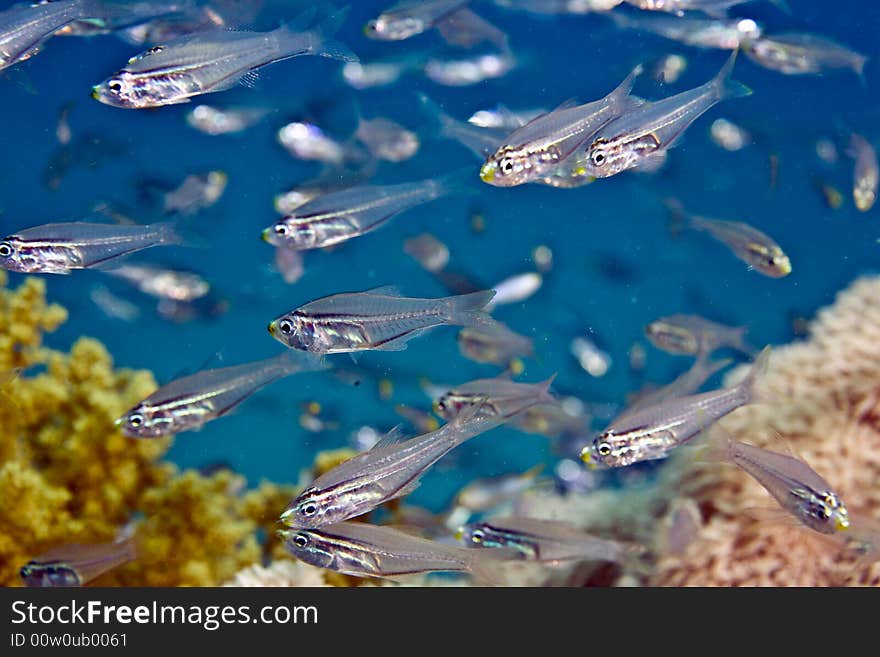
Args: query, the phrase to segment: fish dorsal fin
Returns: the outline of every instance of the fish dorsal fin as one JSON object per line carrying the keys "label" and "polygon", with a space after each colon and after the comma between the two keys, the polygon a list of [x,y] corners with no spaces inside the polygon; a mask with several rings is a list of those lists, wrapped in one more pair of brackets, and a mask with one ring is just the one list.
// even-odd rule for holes
{"label": "fish dorsal fin", "polygon": [[398,444],[404,441],[408,438],[407,434],[402,429],[403,424],[398,424],[381,437],[371,448],[371,450],[376,450]]}
{"label": "fish dorsal fin", "polygon": [[400,297],[403,295],[402,294],[398,286],[394,285],[386,285],[369,289],[364,292],[370,294],[389,296]]}

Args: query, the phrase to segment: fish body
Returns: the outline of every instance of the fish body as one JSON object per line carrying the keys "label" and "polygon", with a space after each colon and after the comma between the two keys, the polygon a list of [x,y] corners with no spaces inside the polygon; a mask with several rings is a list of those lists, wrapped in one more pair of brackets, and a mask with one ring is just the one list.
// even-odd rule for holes
{"label": "fish body", "polygon": [[825,37],[804,33],[783,33],[761,37],[744,43],[745,54],[751,59],[765,68],[790,75],[818,74],[828,70],[841,69],[852,69],[861,79],[867,57]]}
{"label": "fish body", "polygon": [[776,242],[764,233],[744,222],[729,221],[714,219],[694,215],[688,218],[691,228],[707,233],[727,246],[736,257],[746,263],[752,269],[772,278],[780,278],[788,275],[792,270],[790,259]]}
{"label": "fish body", "polygon": [[373,231],[379,228],[399,213],[411,208],[445,196],[456,190],[461,177],[456,174],[416,182],[391,185],[362,185],[323,194],[301,205],[291,214],[284,217],[262,232],[263,239],[270,244],[291,249],[306,250],[321,248],[337,244]]}
{"label": "fish body", "polygon": [[558,404],[558,401],[547,391],[555,376],[536,384],[518,383],[502,377],[476,380],[460,385],[446,392],[434,402],[434,411],[444,419],[451,420],[467,410],[476,408],[479,416],[508,418],[521,412],[523,401],[537,400],[531,403],[550,404]]}
{"label": "fish body", "polygon": [[[283,529],[278,532],[288,552],[296,558],[311,565],[361,577],[390,577],[407,574],[440,571],[468,573],[483,581],[495,579],[487,572],[488,564],[495,562],[493,553],[440,543],[387,527],[358,522],[344,522],[311,529]],[[511,558],[511,554],[505,550],[501,558]]]}
{"label": "fish body", "polygon": [[98,4],[92,0],[56,0],[58,1],[32,5],[17,4],[0,13],[0,70],[29,58],[37,53],[48,39],[58,30],[75,21],[92,17],[97,11]]}
{"label": "fish body", "polygon": [[[695,120],[721,100],[748,95],[752,91],[729,78],[736,58],[735,50],[717,75],[710,81],[693,89],[637,108],[604,125],[584,144],[587,157],[578,163],[585,168],[585,174],[597,178],[609,177],[628,169],[642,166],[663,155]],[[577,150],[574,157],[580,155]]]}
{"label": "fish body", "polygon": [[754,402],[753,387],[756,378],[766,369],[769,353],[768,347],[758,356],[746,378],[740,383],[730,388],[663,401],[656,405],[625,414],[613,422],[588,445],[581,450],[581,458],[590,468],[613,468],[627,466],[637,462],[665,458],[671,450],[685,443],[724,416],[742,406]]}
{"label": "fish body", "polygon": [[156,298],[187,302],[202,298],[210,292],[211,284],[200,275],[194,272],[173,269],[147,264],[124,264],[106,272],[109,275],[126,281],[142,292]]}
{"label": "fish body", "polygon": [[713,439],[714,443],[703,458],[723,460],[737,465],[764,487],[782,507],[810,529],[825,534],[833,534],[850,528],[850,518],[845,504],[829,483],[811,468],[807,463],[793,455],[778,453],[734,440],[724,432],[719,431]]}
{"label": "fish body", "polygon": [[115,265],[116,259],[147,248],[162,245],[181,244],[185,242],[172,223],[159,223],[148,225],[120,225],[78,222],[47,224],[26,229],[4,238],[0,243],[0,266],[8,270],[25,273],[67,274],[76,269],[94,268]]}
{"label": "fish body", "polygon": [[710,354],[719,348],[730,347],[750,354],[754,353],[754,349],[745,341],[746,327],[732,327],[717,323],[697,315],[676,314],[654,320],[645,327],[645,334],[654,346],[673,354],[691,355]]}
{"label": "fish body", "polygon": [[[135,109],[189,102],[190,97],[229,89],[256,69],[281,60],[302,55],[318,55],[347,61],[354,58],[344,47],[329,40],[321,29],[295,33],[285,25],[271,32],[215,31],[186,36],[155,47],[131,58],[124,68],[94,87],[92,96],[101,102],[115,107]],[[330,17],[336,28],[338,17]]]}
{"label": "fish body", "polygon": [[457,340],[460,352],[469,359],[479,363],[488,363],[506,367],[516,358],[522,356],[528,357],[534,355],[534,348],[532,340],[511,330],[503,323],[495,321],[464,328],[458,333]]}
{"label": "fish body", "polygon": [[688,16],[676,17],[657,14],[649,14],[642,16],[612,12],[610,16],[619,27],[648,31],[678,42],[698,48],[736,50],[747,40],[754,40],[761,36],[763,31],[760,25],[750,18],[723,19]]}
{"label": "fish body", "polygon": [[499,148],[486,159],[480,171],[480,178],[488,184],[507,187],[523,184],[540,178],[560,165],[593,133],[606,123],[632,109],[640,103],[629,95],[636,77],[641,73],[642,68],[638,67],[614,90],[602,99],[573,107],[565,105],[553,111],[539,116],[510,134]]}
{"label": "fish body", "polygon": [[388,119],[379,117],[372,119],[360,119],[355,135],[360,142],[364,144],[373,156],[381,160],[393,162],[400,162],[412,158],[417,152],[420,145],[418,136],[413,132]]}
{"label": "fish body", "polygon": [[426,31],[468,5],[471,0],[405,0],[384,11],[375,19],[368,22],[363,32],[369,37],[378,40],[395,41],[404,40]]}
{"label": "fish body", "polygon": [[488,320],[488,316],[481,310],[494,295],[494,291],[482,291],[469,294],[435,299],[405,298],[395,288],[389,287],[365,292],[336,294],[313,301],[279,317],[269,324],[269,333],[290,348],[317,353],[341,353],[375,349],[382,350],[404,350],[407,341],[431,328],[442,325],[457,325],[470,326]]}
{"label": "fish body", "polygon": [[187,123],[192,127],[206,134],[213,136],[238,133],[250,127],[258,122],[268,114],[268,110],[257,108],[219,108],[203,104],[195,107],[186,116]]}
{"label": "fish body", "polygon": [[25,585],[31,587],[78,587],[86,584],[100,575],[116,567],[133,560],[137,557],[134,539],[128,539],[110,543],[89,545],[85,544],[69,544],[52,549],[21,567],[20,576]]}
{"label": "fish body", "polygon": [[880,181],[880,168],[876,151],[869,141],[860,135],[852,133],[849,145],[848,154],[855,159],[853,186],[853,198],[856,206],[860,211],[865,212],[871,209],[876,201],[878,190],[878,181]]}
{"label": "fish body", "polygon": [[324,369],[317,361],[289,352],[284,352],[278,356],[268,359],[240,365],[203,371],[171,381],[137,404],[115,422],[127,436],[138,438],[157,438],[199,428],[207,422],[228,413],[260,389],[279,379],[301,371]]}

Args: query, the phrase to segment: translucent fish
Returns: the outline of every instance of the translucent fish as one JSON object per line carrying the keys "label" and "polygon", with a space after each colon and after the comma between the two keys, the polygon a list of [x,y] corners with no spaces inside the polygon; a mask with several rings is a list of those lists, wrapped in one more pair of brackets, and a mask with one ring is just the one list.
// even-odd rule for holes
{"label": "translucent fish", "polygon": [[400,162],[411,158],[419,151],[420,143],[418,136],[413,132],[388,119],[379,117],[374,119],[360,119],[355,135],[358,140],[365,145],[372,155],[378,159],[393,162]]}
{"label": "translucent fish", "polygon": [[268,113],[268,109],[240,107],[220,108],[203,104],[197,106],[186,114],[186,123],[202,133],[214,136],[239,133],[254,125],[264,118]]}
{"label": "translucent fish", "polygon": [[748,265],[750,269],[772,278],[781,278],[791,273],[792,269],[790,259],[776,242],[763,232],[744,222],[728,221],[703,217],[691,214],[688,218],[690,227],[696,230],[705,232],[728,247],[733,254]]}
{"label": "translucent fish", "polygon": [[495,109],[479,110],[473,113],[467,122],[478,127],[512,131],[516,130],[535,118],[546,113],[546,109],[540,109],[513,111],[499,104]]}
{"label": "translucent fish", "polygon": [[[317,527],[345,520],[365,514],[383,503],[407,495],[417,488],[423,475],[446,454],[470,439],[504,423],[507,416],[482,414],[478,406],[469,409],[435,431],[402,441],[394,430],[370,449],[340,464],[316,479],[288,505],[279,520],[292,528]],[[540,393],[533,392],[510,404],[509,410],[512,415],[538,402]]]}
{"label": "translucent fish", "polygon": [[59,0],[40,4],[16,4],[0,13],[0,70],[30,58],[41,50],[45,43],[55,32],[74,21],[90,18],[99,13],[100,3],[95,0]]}
{"label": "translucent fish", "polygon": [[318,360],[289,351],[269,359],[228,367],[203,371],[171,381],[127,411],[116,423],[127,436],[138,438],[156,438],[199,428],[206,423],[228,413],[260,389],[277,380],[296,373],[324,369]]}
{"label": "translucent fish", "polygon": [[745,54],[758,64],[768,69],[791,75],[817,74],[836,69],[852,69],[862,80],[864,67],[868,57],[825,37],[803,33],[785,33],[765,36],[744,43]]}
{"label": "translucent fish", "polygon": [[721,100],[749,95],[752,91],[729,78],[738,52],[734,52],[714,79],[696,88],[637,108],[604,125],[584,144],[587,157],[579,165],[584,167],[587,175],[597,178],[608,177],[644,164],[651,159],[662,156],[666,150],[675,144],[689,126],[700,116]]}
{"label": "translucent fish", "polygon": [[650,32],[674,41],[698,48],[736,50],[747,40],[752,40],[761,36],[763,31],[760,25],[750,18],[710,18],[691,15],[679,17],[652,13],[635,15],[630,13],[614,12],[608,14],[618,27]]}
{"label": "translucent fish", "polygon": [[467,358],[479,363],[488,363],[507,367],[516,357],[531,357],[534,353],[533,341],[529,338],[513,331],[501,322],[493,321],[465,328],[460,331],[457,338],[460,352]]}
{"label": "translucent fish", "polygon": [[172,223],[159,223],[141,226],[133,225],[127,226],[80,222],[69,222],[32,227],[9,236],[0,241],[0,266],[7,270],[28,273],[69,274],[72,270],[116,266],[116,259],[153,246],[181,244],[185,241]]}
{"label": "translucent fish", "polygon": [[549,392],[549,387],[556,375],[544,381],[533,384],[521,383],[502,377],[474,380],[454,387],[434,400],[434,410],[440,416],[450,421],[464,412],[476,408],[479,416],[509,418],[523,410],[523,401],[533,400],[532,404],[558,405],[558,401]]}
{"label": "translucent fish", "polygon": [[106,273],[116,278],[124,280],[132,285],[142,292],[156,298],[187,302],[202,298],[210,292],[212,286],[204,277],[195,272],[142,263],[122,264]]}
{"label": "translucent fish", "polygon": [[191,97],[229,89],[263,66],[296,56],[317,55],[347,61],[356,59],[344,46],[328,39],[328,35],[337,30],[346,12],[340,12],[315,29],[296,33],[285,25],[271,32],[225,31],[206,32],[183,37],[155,47],[131,58],[125,67],[93,88],[93,97],[101,102],[115,107],[136,109],[188,102]]}
{"label": "translucent fish", "polygon": [[544,563],[554,563],[585,560],[606,561],[618,563],[631,563],[635,555],[643,551],[635,546],[591,535],[564,521],[522,517],[509,516],[488,519],[466,525],[459,530],[457,537],[468,545],[481,548],[511,548],[517,551],[522,559]]}
{"label": "translucent fish", "polygon": [[20,569],[20,576],[26,587],[77,587],[82,586],[108,571],[133,560],[137,557],[136,545],[133,539],[129,539],[101,544],[68,544],[54,548],[31,560]]}
{"label": "translucent fish", "polygon": [[108,317],[127,322],[134,322],[140,315],[140,310],[137,305],[112,293],[109,289],[104,286],[93,286],[89,291],[89,297],[94,304]]}
{"label": "translucent fish", "polygon": [[783,508],[794,516],[799,522],[815,531],[825,534],[833,534],[849,529],[850,519],[846,506],[828,482],[813,470],[806,462],[794,455],[775,452],[737,441],[717,427],[713,432],[709,450],[700,455],[702,459],[727,461],[740,467],[765,488]]}
{"label": "translucent fish", "polygon": [[483,53],[461,58],[429,58],[422,69],[427,78],[440,85],[457,87],[475,85],[493,79],[502,77],[514,69],[517,64],[517,60],[511,51],[506,50],[499,52]]}
{"label": "translucent fish", "polygon": [[582,369],[593,377],[602,377],[607,373],[612,363],[612,359],[610,355],[602,349],[590,338],[583,336],[577,336],[570,342],[570,352],[577,360]]}
{"label": "translucent fish", "polygon": [[853,199],[858,210],[865,212],[871,209],[876,201],[878,190],[878,181],[880,181],[880,167],[876,151],[870,142],[860,135],[853,133],[850,138],[849,147],[847,153],[855,159],[855,164],[853,178]]}
{"label": "translucent fish", "polygon": [[384,287],[365,292],[336,294],[313,301],[279,317],[269,324],[269,332],[276,339],[294,349],[319,353],[338,353],[368,350],[404,350],[409,340],[436,326],[447,325],[472,326],[489,320],[482,310],[494,294],[492,290],[436,299],[408,298],[402,297],[395,287]]}
{"label": "translucent fish", "polygon": [[433,235],[425,233],[405,241],[404,246],[404,251],[418,262],[427,271],[435,273],[444,269],[448,263],[450,255],[448,247]]}
{"label": "translucent fish", "polygon": [[361,185],[320,195],[296,208],[292,214],[284,217],[263,231],[262,236],[267,243],[292,249],[305,250],[320,248],[340,243],[376,230],[398,214],[406,210],[461,190],[464,176],[455,174],[409,183],[390,185]]}
{"label": "translucent fish", "polygon": [[342,73],[345,82],[350,86],[358,90],[387,86],[396,82],[405,73],[422,65],[421,61],[410,59],[396,59],[390,60],[367,62],[348,62],[343,66]]}
{"label": "translucent fish", "polygon": [[345,522],[314,529],[284,529],[277,532],[284,541],[285,548],[292,556],[310,565],[360,577],[392,577],[400,575],[438,571],[470,573],[480,583],[498,583],[498,576],[491,567],[500,560],[512,558],[513,554],[507,551],[480,551],[430,540],[389,527],[372,525],[360,522]]}
{"label": "translucent fish", "polygon": [[766,368],[770,353],[769,346],[759,355],[745,379],[734,387],[664,401],[632,413],[626,413],[612,423],[581,451],[581,460],[592,468],[614,468],[627,466],[640,461],[666,458],[674,448],[687,442],[724,416],[740,407],[754,402],[753,385]]}
{"label": "translucent fish", "polygon": [[502,145],[486,159],[480,171],[480,178],[488,184],[505,187],[519,185],[540,178],[558,166],[600,127],[636,106],[638,102],[629,95],[636,77],[641,73],[641,67],[637,67],[615,90],[602,99],[573,107],[567,103],[553,111],[539,116],[506,137]]}
{"label": "translucent fish", "polygon": [[312,160],[335,165],[341,165],[348,155],[348,150],[345,144],[329,136],[318,126],[312,123],[295,121],[287,124],[278,130],[277,137],[280,144],[294,157],[304,160]]}
{"label": "translucent fish", "polygon": [[727,347],[736,349],[751,355],[756,351],[745,339],[747,327],[732,327],[717,323],[697,315],[676,314],[659,318],[645,326],[645,335],[653,345],[671,354],[693,355],[710,354],[718,349]]}
{"label": "translucent fish", "polygon": [[173,213],[188,216],[196,213],[215,204],[220,198],[224,192],[228,181],[228,175],[223,171],[216,170],[201,174],[194,174],[187,176],[178,188],[166,194],[164,198],[164,213],[169,214]]}
{"label": "translucent fish", "polygon": [[499,305],[518,303],[524,301],[532,296],[539,290],[543,283],[543,277],[538,272],[528,272],[508,277],[492,287],[496,293],[491,302],[488,304],[487,309],[493,308]]}
{"label": "translucent fish", "polygon": [[728,151],[734,152],[739,150],[752,143],[753,139],[752,135],[745,129],[724,118],[718,118],[710,125],[710,136],[715,144]]}
{"label": "translucent fish", "polygon": [[465,47],[471,47],[483,41],[489,41],[501,47],[506,46],[506,37],[503,32],[478,16],[467,7],[471,0],[405,0],[385,10],[375,19],[369,21],[363,31],[369,38],[388,41],[398,41],[407,39],[433,28],[437,29],[448,43]]}

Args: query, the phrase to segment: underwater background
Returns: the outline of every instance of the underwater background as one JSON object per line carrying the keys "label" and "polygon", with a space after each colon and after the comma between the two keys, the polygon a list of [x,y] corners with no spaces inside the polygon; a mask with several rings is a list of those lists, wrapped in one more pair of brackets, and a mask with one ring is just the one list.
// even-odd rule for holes
{"label": "underwater background", "polygon": [[[479,162],[463,146],[441,136],[417,99],[422,92],[457,120],[500,103],[512,109],[552,108],[573,97],[582,102],[604,96],[635,66],[674,52],[687,57],[688,67],[673,85],[642,75],[634,92],[652,100],[694,87],[713,77],[729,53],[691,48],[644,32],[620,29],[602,14],[537,16],[480,2],[479,13],[506,32],[518,65],[505,76],[462,87],[443,86],[410,72],[391,86],[357,91],[345,83],[340,62],[317,57],[296,58],[262,68],[254,89],[242,86],[195,100],[215,105],[267,107],[268,116],[241,134],[210,136],[190,128],[184,120],[193,103],[134,111],[112,108],[90,99],[91,88],[140,50],[112,36],[52,39],[38,56],[0,73],[0,144],[6,163],[0,170],[0,224],[4,235],[32,225],[94,217],[97,204],[109,204],[141,223],[159,220],[162,211],[145,188],[174,189],[189,174],[220,170],[229,176],[223,197],[188,221],[200,244],[145,252],[130,259],[198,270],[223,302],[213,311],[184,321],[169,321],[155,313],[155,301],[99,271],[80,271],[68,276],[45,276],[48,299],[69,309],[69,320],[44,340],[49,347],[65,350],[81,335],[103,342],[117,367],[151,370],[160,384],[188,372],[271,357],[285,348],[267,334],[267,322],[298,305],[334,293],[397,284],[406,296],[437,297],[451,294],[402,249],[405,240],[428,231],[443,241],[451,252],[450,267],[488,288],[510,275],[536,270],[532,251],[541,244],[552,250],[552,265],[534,297],[495,309],[493,316],[536,342],[519,380],[534,383],[557,373],[552,390],[582,399],[599,429],[646,383],[664,384],[689,367],[689,359],[663,353],[648,343],[643,326],[664,314],[693,313],[733,326],[747,326],[752,345],[789,343],[797,334],[798,319],[809,318],[859,275],[876,272],[880,235],[877,206],[865,214],[855,209],[851,193],[853,160],[844,154],[852,130],[880,143],[880,72],[876,55],[880,5],[862,0],[789,0],[790,15],[762,1],[734,7],[730,14],[760,20],[769,31],[799,30],[821,33],[869,57],[862,80],[848,69],[810,76],[785,76],[739,57],[732,76],[753,90],[752,96],[720,103],[696,120],[657,173],[626,173],[571,190],[528,185],[503,190],[479,182]],[[470,362],[458,352],[455,327],[440,327],[409,343],[405,351],[330,356],[333,366],[353,372],[342,378],[329,371],[289,376],[256,393],[229,416],[177,437],[166,458],[187,469],[227,465],[254,485],[261,480],[294,484],[320,451],[355,445],[352,436],[363,425],[383,432],[404,421],[393,409],[400,403],[430,411],[431,402],[419,383],[454,384],[497,374],[501,368]],[[277,219],[273,197],[320,174],[322,164],[292,158],[276,140],[277,129],[294,120],[310,120],[343,141],[356,130],[358,114],[388,117],[420,135],[420,152],[407,162],[379,164],[371,184],[407,182],[472,168],[472,182],[450,197],[408,210],[379,230],[331,249],[304,253],[305,273],[295,284],[286,284],[273,265],[274,249],[260,239],[260,231]],[[523,471],[540,462],[551,472],[561,456],[552,439],[502,427],[455,450],[427,474],[408,501],[436,512],[447,506],[459,488],[472,479]],[[791,258],[793,273],[777,280],[750,271],[723,246],[697,231],[672,232],[664,199],[677,197],[690,212],[748,223],[772,235]],[[369,40],[361,29],[387,2],[355,2],[336,36],[364,61],[427,52],[460,54],[431,31],[401,43]],[[573,338],[586,336],[611,358],[607,374],[594,377],[582,369],[569,349]],[[733,153],[713,144],[708,129],[721,116],[751,132],[754,142]],[[249,29],[267,30],[296,17],[309,2],[265,2]],[[131,322],[105,315],[89,297],[101,285],[140,308]],[[67,106],[73,146],[64,156],[55,134],[60,113]],[[815,144],[822,137],[834,140],[840,154],[833,166],[818,159]],[[318,402],[324,430],[309,430],[300,423],[308,403]],[[833,185],[844,197],[838,208],[828,206],[820,185]],[[645,348],[645,367],[632,367],[629,354],[635,343]],[[619,474],[600,474],[595,485],[614,484]],[[652,471],[650,465],[633,468],[629,477]],[[12,288],[27,277],[9,273]]]}

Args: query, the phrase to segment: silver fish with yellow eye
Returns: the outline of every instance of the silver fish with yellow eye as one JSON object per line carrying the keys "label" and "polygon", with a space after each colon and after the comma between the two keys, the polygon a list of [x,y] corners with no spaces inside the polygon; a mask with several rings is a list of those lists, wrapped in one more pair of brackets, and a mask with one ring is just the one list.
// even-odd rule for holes
{"label": "silver fish with yellow eye", "polygon": [[790,259],[773,239],[761,231],[743,222],[721,220],[692,215],[689,219],[689,224],[693,229],[707,233],[727,246],[736,257],[744,262],[753,270],[772,278],[781,278],[791,273],[792,269]]}
{"label": "silver fish with yellow eye", "polygon": [[847,154],[855,159],[855,164],[853,178],[853,199],[858,210],[865,212],[872,208],[876,200],[878,192],[878,183],[880,183],[880,167],[876,151],[870,142],[860,135],[854,133],[851,136]]}
{"label": "silver fish with yellow eye", "polygon": [[640,65],[630,73],[618,87],[602,99],[573,107],[567,104],[545,114],[540,115],[510,134],[499,148],[486,159],[480,171],[480,179],[493,186],[510,187],[537,180],[548,174],[564,162],[597,129],[639,105],[641,101],[629,95],[635,79],[643,71]]}
{"label": "silver fish with yellow eye", "polygon": [[444,325],[472,326],[491,320],[483,309],[495,293],[491,290],[435,299],[403,297],[395,286],[387,286],[363,292],[331,295],[308,303],[273,320],[268,327],[269,332],[275,339],[294,349],[322,354],[355,352],[366,350],[398,351],[405,349],[408,341],[434,327]]}
{"label": "silver fish with yellow eye", "polygon": [[850,528],[850,519],[848,511],[840,496],[833,490],[830,484],[801,459],[793,455],[779,453],[737,441],[720,428],[715,428],[707,451],[700,457],[704,460],[722,460],[737,465],[764,487],[784,509],[793,515],[799,522],[815,531],[825,534],[834,534]]}
{"label": "silver fish with yellow eye", "polygon": [[690,440],[721,418],[738,408],[754,401],[754,383],[767,367],[770,351],[768,346],[758,356],[744,380],[733,387],[669,400],[632,412],[626,412],[612,423],[581,450],[581,459],[590,469],[623,467],[642,461],[666,458],[672,450]]}
{"label": "silver fish with yellow eye", "polygon": [[523,401],[534,399],[536,403],[552,405],[560,404],[549,392],[549,387],[554,379],[555,375],[546,380],[535,384],[519,383],[503,377],[475,380],[457,386],[447,391],[434,401],[434,411],[444,419],[452,420],[468,409],[478,408],[480,417],[489,417],[496,416],[507,418],[519,413],[523,410]]}
{"label": "silver fish with yellow eye", "polygon": [[689,126],[700,116],[722,100],[750,95],[751,91],[743,85],[730,79],[738,51],[734,51],[723,67],[713,79],[691,90],[654,102],[645,104],[607,123],[592,135],[572,156],[577,165],[584,168],[584,174],[596,178],[610,177],[626,170],[646,166],[664,156],[666,151],[678,141]]}
{"label": "silver fish with yellow eye", "polygon": [[38,53],[48,39],[60,29],[76,21],[100,16],[100,3],[95,0],[58,0],[54,2],[27,4],[15,4],[0,13],[0,70],[27,59]]}

